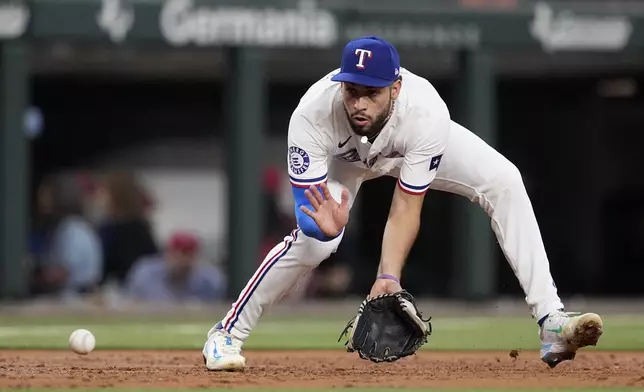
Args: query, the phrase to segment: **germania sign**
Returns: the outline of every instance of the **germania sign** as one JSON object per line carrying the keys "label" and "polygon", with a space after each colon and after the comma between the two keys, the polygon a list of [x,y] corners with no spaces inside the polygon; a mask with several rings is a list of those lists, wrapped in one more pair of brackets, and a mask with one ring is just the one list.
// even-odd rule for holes
{"label": "germania sign", "polygon": [[338,37],[338,23],[334,14],[329,11],[317,8],[315,1],[301,1],[297,8],[286,9],[272,8],[255,8],[236,6],[196,6],[192,0],[169,0],[164,3],[160,13],[160,29],[163,36],[171,45],[178,46],[195,45],[199,46],[222,45],[243,45],[277,47],[328,47],[336,44]]}

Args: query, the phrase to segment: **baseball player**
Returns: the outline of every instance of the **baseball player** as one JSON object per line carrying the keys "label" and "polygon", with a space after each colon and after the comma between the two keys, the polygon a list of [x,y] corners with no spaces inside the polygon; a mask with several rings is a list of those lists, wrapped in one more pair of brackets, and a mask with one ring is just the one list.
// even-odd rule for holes
{"label": "baseball player", "polygon": [[573,359],[578,348],[596,344],[603,330],[602,318],[593,313],[574,316],[565,312],[549,269],[549,263],[535,216],[519,170],[503,156],[467,129],[451,120],[447,106],[429,81],[401,67],[397,50],[389,43],[377,37],[364,37],[348,42],[342,53],[341,68],[326,75],[312,85],[301,99],[290,120],[288,132],[288,169],[296,207],[297,227],[270,251],[224,318],[208,332],[203,354],[207,370],[231,370],[245,368],[242,345],[258,322],[264,310],[281,298],[306,274],[335,252],[342,239],[352,204],[363,182],[381,176],[394,176],[397,181],[383,238],[380,265],[370,296],[401,291],[399,280],[409,251],[417,235],[424,195],[430,189],[459,194],[480,205],[490,217],[493,231],[524,292],[533,317],[538,321],[542,360],[552,367],[562,361]]}

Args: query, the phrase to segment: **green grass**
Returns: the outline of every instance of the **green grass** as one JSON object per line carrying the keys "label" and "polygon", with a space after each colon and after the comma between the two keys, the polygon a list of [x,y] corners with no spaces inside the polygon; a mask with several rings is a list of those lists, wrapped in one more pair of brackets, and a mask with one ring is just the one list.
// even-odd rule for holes
{"label": "green grass", "polygon": [[[137,318],[58,318],[0,317],[0,348],[66,349],[68,336],[75,328],[87,328],[95,334],[97,341],[97,349],[199,349],[203,344],[206,333],[215,319],[154,320]],[[528,317],[518,318],[439,318],[432,320],[434,332],[424,350],[507,350],[514,349],[531,350],[539,347],[536,324]],[[340,333],[346,324],[346,320],[279,318],[266,317],[259,324],[245,345],[245,349],[342,349],[345,340],[337,342]],[[607,350],[644,350],[644,317],[614,316],[605,318],[605,332],[599,347],[590,349]]]}
{"label": "green grass", "polygon": [[[16,317],[0,316],[0,348],[66,349],[69,334],[76,328],[88,328],[95,334],[97,339],[97,349],[201,349],[207,331],[216,319],[194,318],[188,319],[125,317],[94,318],[86,317]],[[432,321],[434,332],[429,342],[422,350],[483,350],[538,349],[539,342],[536,325],[529,317],[517,318],[464,318],[437,318]],[[340,333],[346,324],[346,319],[279,318],[268,316],[262,320],[245,345],[245,349],[342,349],[344,340],[337,342]],[[594,350],[644,350],[644,317],[612,316],[604,318],[605,332],[600,346]],[[518,389],[467,389],[349,388],[350,392],[383,392],[406,391],[451,392],[507,392]],[[130,389],[124,388],[72,389],[33,388],[25,391],[40,392],[77,392],[81,391],[102,392],[131,391],[162,392],[194,392],[200,389]],[[571,392],[627,392],[644,391],[644,388],[561,388],[535,389],[527,388],[520,392],[560,391]],[[261,389],[262,392],[282,391],[331,392],[344,388],[318,389],[284,388],[280,389]],[[227,388],[202,389],[210,392],[231,391]],[[252,388],[243,391],[257,390]]]}

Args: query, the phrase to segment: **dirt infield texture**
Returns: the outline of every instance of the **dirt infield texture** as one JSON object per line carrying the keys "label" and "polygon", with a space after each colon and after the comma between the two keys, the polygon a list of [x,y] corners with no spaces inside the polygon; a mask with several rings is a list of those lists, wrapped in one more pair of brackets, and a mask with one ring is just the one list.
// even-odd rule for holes
{"label": "dirt infield texture", "polygon": [[551,370],[538,359],[537,352],[520,352],[517,358],[512,358],[508,352],[468,352],[464,353],[423,351],[416,355],[391,364],[374,364],[342,351],[266,351],[246,352],[248,368],[242,372],[208,372],[204,367],[199,351],[96,351],[86,356],[80,356],[68,351],[0,351],[0,388],[51,387],[61,388],[124,387],[204,388],[223,387],[227,388],[258,387],[282,388],[295,387],[305,388],[380,387],[523,387],[644,386],[644,353],[586,351],[579,353],[575,361],[562,364]]}

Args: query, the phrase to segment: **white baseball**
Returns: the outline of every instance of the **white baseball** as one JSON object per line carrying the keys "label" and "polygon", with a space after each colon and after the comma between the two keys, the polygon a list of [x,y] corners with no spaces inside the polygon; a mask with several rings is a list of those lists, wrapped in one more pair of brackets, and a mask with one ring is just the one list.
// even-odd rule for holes
{"label": "white baseball", "polygon": [[90,353],[95,347],[95,343],[96,343],[94,335],[88,330],[84,329],[78,329],[73,331],[69,339],[69,346],[71,350],[80,355],[85,355]]}

